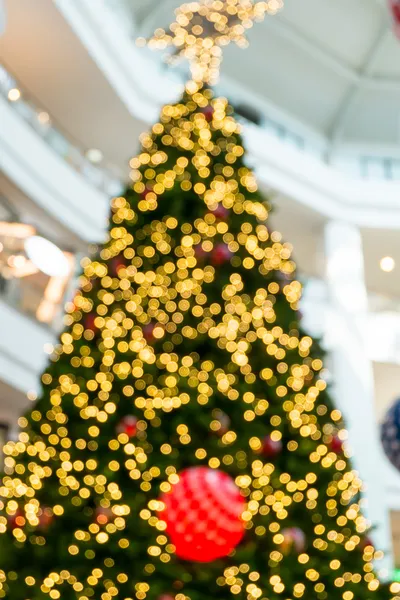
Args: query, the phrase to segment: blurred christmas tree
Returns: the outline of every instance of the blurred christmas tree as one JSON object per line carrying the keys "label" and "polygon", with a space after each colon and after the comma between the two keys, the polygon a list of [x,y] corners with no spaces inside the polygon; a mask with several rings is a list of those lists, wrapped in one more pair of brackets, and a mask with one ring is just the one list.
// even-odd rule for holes
{"label": "blurred christmas tree", "polygon": [[258,192],[254,176],[246,166],[239,128],[225,99],[213,98],[211,91],[191,81],[181,103],[164,107],[160,121],[141,140],[142,152],[131,161],[132,185],[123,197],[113,199],[110,239],[97,258],[84,260],[81,287],[67,311],[66,328],[43,380],[43,392],[34,409],[21,419],[19,441],[5,446],[7,471],[0,489],[0,597],[16,600],[60,599],[65,600],[183,600],[236,599],[398,600],[395,589],[384,591],[373,571],[373,560],[378,557],[368,537],[368,525],[359,510],[361,482],[349,463],[343,443],[346,437],[340,412],[333,407],[321,374],[323,366],[319,346],[300,329],[298,306],[301,293],[289,245],[267,227],[269,207]]}

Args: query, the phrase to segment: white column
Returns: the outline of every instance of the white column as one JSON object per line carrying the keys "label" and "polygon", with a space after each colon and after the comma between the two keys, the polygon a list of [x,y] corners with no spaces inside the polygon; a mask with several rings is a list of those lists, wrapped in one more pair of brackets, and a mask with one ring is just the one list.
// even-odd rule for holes
{"label": "white column", "polygon": [[379,563],[383,577],[392,567],[392,542],[390,529],[388,505],[386,499],[383,467],[385,459],[379,437],[379,430],[374,405],[374,386],[373,367],[368,355],[367,342],[368,299],[365,281],[363,249],[361,234],[356,226],[342,222],[331,222],[326,225],[325,239],[326,273],[329,298],[329,308],[327,322],[326,342],[332,358],[333,387],[336,404],[345,417],[349,433],[350,446],[354,454],[353,464],[363,479],[366,488],[364,514],[376,528],[372,536],[377,547],[385,551],[386,555],[385,561]]}

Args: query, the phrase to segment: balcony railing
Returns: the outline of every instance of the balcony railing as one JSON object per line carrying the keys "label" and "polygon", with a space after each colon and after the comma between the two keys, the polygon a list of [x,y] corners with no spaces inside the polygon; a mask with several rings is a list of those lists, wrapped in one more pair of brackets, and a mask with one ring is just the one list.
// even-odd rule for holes
{"label": "balcony railing", "polygon": [[23,314],[36,321],[54,330],[58,330],[61,322],[64,301],[70,293],[73,279],[73,273],[68,277],[63,278],[53,277],[48,277],[43,273],[39,272],[29,276],[18,278],[6,279],[0,276],[0,299]]}
{"label": "balcony railing", "polygon": [[40,108],[36,102],[25,93],[17,81],[4,67],[0,65],[0,93],[32,129],[61,157],[95,187],[109,196],[118,195],[121,191],[121,177],[116,168],[114,169],[95,166],[85,155],[85,150],[81,148],[57,127],[48,112]]}

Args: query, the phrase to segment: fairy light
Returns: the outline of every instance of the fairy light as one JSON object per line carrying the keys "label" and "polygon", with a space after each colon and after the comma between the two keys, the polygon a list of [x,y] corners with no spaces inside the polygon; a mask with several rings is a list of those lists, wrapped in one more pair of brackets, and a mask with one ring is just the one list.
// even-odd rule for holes
{"label": "fairy light", "polygon": [[[383,592],[373,570],[374,561],[382,558],[367,538],[369,526],[360,509],[361,480],[349,462],[345,442],[347,435],[340,412],[331,406],[317,345],[300,330],[297,311],[301,293],[289,244],[267,226],[269,208],[260,195],[254,175],[244,164],[240,131],[227,102],[205,89],[186,95],[179,104],[164,106],[160,121],[142,139],[141,153],[131,160],[131,190],[113,200],[109,241],[94,259],[84,258],[80,290],[67,306],[66,328],[52,351],[52,364],[42,377],[43,393],[29,414],[19,419],[20,437],[5,446],[5,474],[0,486],[0,554],[8,560],[0,569],[0,598],[31,598],[35,588],[45,598],[156,600],[166,594],[177,600],[191,600],[198,576],[214,597],[260,599],[275,597],[324,600],[382,600]],[[245,500],[243,545],[222,562],[187,566],[178,559],[161,516],[163,494],[179,481],[179,473],[188,463],[228,472]],[[62,531],[64,552],[52,563],[53,545]],[[399,584],[393,584],[391,599],[398,600]],[[159,588],[165,581],[172,582],[172,591]],[[41,558],[47,545],[48,571]],[[263,447],[266,436],[276,446]]]}
{"label": "fairy light", "polygon": [[[266,14],[272,15],[277,13],[283,6],[283,0],[268,0],[264,1],[246,0],[200,0],[202,1],[184,3],[176,11],[176,19],[167,32],[163,29],[158,29],[148,43],[150,48],[160,50],[172,47],[173,51],[170,60],[185,58],[189,61],[193,80],[196,84],[205,83],[212,85],[217,82],[222,58],[222,49],[233,42],[241,48],[246,48],[248,44],[246,34],[255,22],[262,21]],[[144,44],[146,40],[140,39],[138,44]]]}

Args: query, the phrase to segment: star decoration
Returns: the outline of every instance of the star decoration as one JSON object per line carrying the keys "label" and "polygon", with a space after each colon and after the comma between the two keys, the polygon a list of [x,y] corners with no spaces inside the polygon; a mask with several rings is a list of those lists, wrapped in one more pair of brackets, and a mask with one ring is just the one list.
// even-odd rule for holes
{"label": "star decoration", "polygon": [[159,28],[148,42],[148,46],[153,49],[165,49],[172,46],[173,51],[169,58],[170,62],[180,58],[185,58],[189,61],[193,80],[197,83],[215,84],[218,79],[220,67],[222,60],[222,47],[227,46],[232,42],[243,48],[247,47],[246,31],[253,26],[254,22],[262,21],[266,14],[274,14],[282,8],[283,0],[256,1],[252,0],[201,0],[182,4],[176,11],[176,20],[171,25],[168,32]]}

